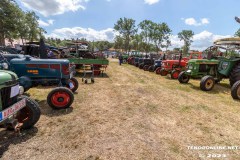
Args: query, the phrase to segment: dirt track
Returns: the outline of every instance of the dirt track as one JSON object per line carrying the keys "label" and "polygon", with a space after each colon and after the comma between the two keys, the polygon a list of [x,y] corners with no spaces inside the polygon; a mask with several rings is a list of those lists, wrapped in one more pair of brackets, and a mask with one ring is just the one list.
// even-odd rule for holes
{"label": "dirt track", "polygon": [[180,85],[177,81],[162,77],[153,73],[145,72],[134,67],[126,64],[119,66],[115,60],[111,60],[111,64],[107,70],[107,76],[101,78],[96,78],[96,83],[87,85],[82,83],[79,77],[80,86],[78,92],[75,96],[75,101],[72,109],[57,111],[51,110],[47,105],[45,100],[46,96],[50,89],[30,89],[29,94],[40,103],[42,114],[41,118],[36,127],[28,131],[24,131],[22,137],[17,137],[8,131],[0,130],[0,154],[2,154],[2,159],[34,159],[38,160],[45,159],[113,159],[199,159],[199,154],[217,153],[224,154],[230,159],[238,159],[240,156],[240,150],[218,150],[208,151],[188,150],[187,146],[240,146],[240,102],[232,100],[229,87],[226,83],[216,86],[212,92],[207,93],[199,90],[199,81],[195,80],[191,80],[189,85]]}

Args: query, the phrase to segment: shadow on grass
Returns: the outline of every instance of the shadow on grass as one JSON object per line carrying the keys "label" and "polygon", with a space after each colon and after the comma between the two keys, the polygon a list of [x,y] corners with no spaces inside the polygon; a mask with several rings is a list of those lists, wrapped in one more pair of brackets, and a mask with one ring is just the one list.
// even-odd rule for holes
{"label": "shadow on grass", "polygon": [[18,144],[23,143],[30,139],[36,135],[38,131],[38,128],[34,127],[33,128],[26,130],[22,130],[20,135],[17,134],[13,131],[5,130],[4,128],[1,132],[0,130],[0,143],[1,141],[0,148],[0,159],[1,159],[3,155],[8,149],[10,145],[14,145]]}
{"label": "shadow on grass", "polygon": [[[94,78],[109,78],[108,74],[106,73],[102,73],[98,75],[94,75]],[[83,73],[78,73],[80,72],[76,73],[77,74],[73,77],[78,78],[82,79],[84,75]],[[88,76],[90,79],[91,75],[92,74],[87,74],[87,78]]]}
{"label": "shadow on grass", "polygon": [[73,109],[74,108],[70,107],[65,109],[53,109],[48,105],[46,100],[42,100],[40,101],[36,99],[35,99],[38,103],[41,109],[41,114],[44,115],[48,116],[49,117],[56,117],[69,114],[72,113]]}
{"label": "shadow on grass", "polygon": [[196,86],[191,83],[187,83],[189,84],[184,84],[182,85],[187,85],[191,87],[192,89],[197,90],[204,92],[208,94],[214,94],[225,93],[229,92],[230,88],[230,85],[226,84],[224,84],[218,83],[220,84],[215,84],[214,88],[210,91],[202,91],[200,88],[200,84],[197,86]]}

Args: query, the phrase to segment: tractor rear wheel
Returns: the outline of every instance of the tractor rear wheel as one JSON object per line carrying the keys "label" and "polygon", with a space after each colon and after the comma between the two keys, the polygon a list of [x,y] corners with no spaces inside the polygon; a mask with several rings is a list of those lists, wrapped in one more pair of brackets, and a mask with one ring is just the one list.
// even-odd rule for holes
{"label": "tractor rear wheel", "polygon": [[236,82],[235,82],[232,87],[231,90],[231,95],[233,99],[236,99],[240,100],[240,80]]}
{"label": "tractor rear wheel", "polygon": [[178,70],[173,70],[171,73],[171,78],[174,79],[178,79],[178,77],[180,73],[180,71]]}
{"label": "tractor rear wheel", "polygon": [[200,86],[201,90],[205,91],[209,91],[212,90],[215,84],[215,81],[213,77],[211,76],[205,76],[201,79]]}
{"label": "tractor rear wheel", "polygon": [[148,71],[150,72],[154,72],[154,66],[152,65],[153,66],[149,66]]}
{"label": "tractor rear wheel", "polygon": [[163,76],[167,76],[168,73],[169,72],[164,69],[161,69],[160,71],[160,75]]}
{"label": "tractor rear wheel", "polygon": [[234,86],[233,85],[236,81],[240,80],[240,63],[238,63],[238,65],[237,63],[231,72],[229,77],[230,85],[230,86]]}
{"label": "tractor rear wheel", "polygon": [[158,67],[156,70],[156,74],[160,74],[161,68],[162,67]]}
{"label": "tractor rear wheel", "polygon": [[135,63],[135,67],[138,67],[138,63]]}
{"label": "tractor rear wheel", "polygon": [[26,100],[26,107],[22,108],[17,114],[16,118],[18,121],[18,122],[23,124],[21,128],[22,129],[29,129],[35,125],[38,121],[40,118],[41,112],[38,103],[34,100],[29,98],[29,97],[22,95],[23,96],[19,96],[18,99],[19,101],[25,98]]}
{"label": "tractor rear wheel", "polygon": [[51,108],[52,107],[54,109],[64,109],[70,107],[73,102],[74,98],[73,92],[69,89],[65,87],[58,87],[54,89],[48,94],[47,98],[47,102]]}
{"label": "tractor rear wheel", "polygon": [[190,79],[190,76],[186,74],[185,75],[185,71],[183,71],[179,74],[178,79],[178,81],[181,83],[188,83]]}
{"label": "tractor rear wheel", "polygon": [[78,89],[79,85],[79,84],[76,78],[72,77],[69,81],[70,81],[70,84],[71,82],[73,86],[72,90],[68,84],[67,87],[68,88],[73,92],[74,92]]}

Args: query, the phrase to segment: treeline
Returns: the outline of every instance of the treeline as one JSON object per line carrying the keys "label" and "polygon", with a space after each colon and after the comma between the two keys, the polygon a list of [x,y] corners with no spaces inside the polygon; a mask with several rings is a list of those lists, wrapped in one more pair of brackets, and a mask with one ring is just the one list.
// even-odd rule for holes
{"label": "treeline", "polygon": [[[114,26],[114,30],[118,31],[119,35],[115,37],[114,48],[117,49],[124,49],[126,52],[131,50],[131,49],[140,51],[148,53],[153,51],[156,52],[163,50],[163,49],[168,50],[168,48],[171,44],[170,35],[171,37],[172,31],[169,27],[165,22],[161,23],[157,23],[150,20],[145,20],[141,22],[136,26],[136,24],[135,20],[127,18],[124,17],[119,19]],[[180,32],[179,31],[178,36],[181,41],[184,41],[184,45],[181,49],[183,53],[187,53],[192,42],[193,35],[194,35],[193,31],[189,30],[184,30]],[[176,48],[177,50],[181,50],[177,48]]]}
{"label": "treeline", "polygon": [[46,41],[45,42],[50,45],[52,46],[59,47],[63,47],[68,46],[73,42],[86,42],[88,44],[89,50],[93,52],[96,51],[103,51],[108,50],[108,49],[113,47],[114,45],[114,43],[111,43],[107,41],[88,41],[88,40],[84,38],[78,39],[79,38],[75,39],[64,39],[62,40],[58,38],[48,38],[44,40]]}
{"label": "treeline", "polygon": [[39,17],[33,11],[29,11],[25,12],[19,8],[18,4],[13,0],[0,0],[0,45],[5,45],[5,39],[8,39],[11,43],[15,39],[22,39],[22,43],[24,39],[30,41],[39,40],[39,39],[46,31],[42,28],[39,25],[38,21]]}

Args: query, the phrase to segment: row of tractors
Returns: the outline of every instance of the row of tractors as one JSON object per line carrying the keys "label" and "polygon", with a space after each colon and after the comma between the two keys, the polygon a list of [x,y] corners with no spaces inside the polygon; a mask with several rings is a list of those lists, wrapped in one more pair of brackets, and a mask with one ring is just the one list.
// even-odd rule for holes
{"label": "row of tractors", "polygon": [[14,54],[1,50],[0,51],[0,126],[5,128],[12,129],[16,131],[20,131],[20,129],[26,129],[30,128],[36,124],[40,117],[41,111],[38,103],[34,100],[26,96],[25,92],[32,88],[36,87],[40,85],[45,87],[50,85],[53,89],[48,93],[46,100],[49,106],[54,109],[65,109],[69,107],[73,104],[74,98],[74,92],[78,91],[79,84],[77,78],[75,77],[76,73],[76,68],[80,68],[85,64],[91,64],[91,66],[106,67],[108,64],[108,59],[100,59],[96,58],[92,59],[84,59],[79,57],[80,53],[76,51],[78,56],[72,56],[68,60],[67,56],[65,59],[46,59],[33,57],[29,55],[18,54]]}
{"label": "row of tractors", "polygon": [[204,91],[211,91],[215,84],[219,83],[223,78],[228,78],[230,82],[231,90],[231,95],[233,99],[240,99],[240,57],[239,53],[240,49],[240,38],[223,38],[225,39],[220,39],[214,42],[214,45],[208,48],[202,52],[192,52],[186,57],[182,57],[182,54],[176,55],[174,59],[166,59],[162,58],[157,60],[146,58],[141,58],[133,56],[129,57],[127,62],[146,71],[154,72],[162,76],[166,76],[170,74],[172,79],[178,79],[180,84],[188,83],[191,78],[196,79],[200,79],[200,89]]}

